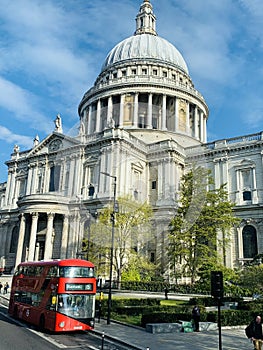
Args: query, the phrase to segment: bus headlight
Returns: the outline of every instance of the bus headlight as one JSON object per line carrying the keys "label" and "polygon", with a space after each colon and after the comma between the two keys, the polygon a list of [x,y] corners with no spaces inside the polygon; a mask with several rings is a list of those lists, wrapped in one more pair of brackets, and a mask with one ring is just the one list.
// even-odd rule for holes
{"label": "bus headlight", "polygon": [[59,323],[59,326],[60,328],[64,328],[65,326],[65,322],[63,321]]}

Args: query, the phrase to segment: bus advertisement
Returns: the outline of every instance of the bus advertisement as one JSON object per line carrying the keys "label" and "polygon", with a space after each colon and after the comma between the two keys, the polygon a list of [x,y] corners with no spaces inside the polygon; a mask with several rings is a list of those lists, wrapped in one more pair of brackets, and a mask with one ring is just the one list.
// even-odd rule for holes
{"label": "bus advertisement", "polygon": [[64,260],[57,260],[33,262],[24,262],[18,265],[12,280],[9,307],[9,313],[13,318],[21,319],[38,327],[43,330],[47,330],[55,332],[60,332],[86,330],[94,329],[95,317],[96,280],[94,270],[94,265],[88,261],[77,259],[66,259]]}

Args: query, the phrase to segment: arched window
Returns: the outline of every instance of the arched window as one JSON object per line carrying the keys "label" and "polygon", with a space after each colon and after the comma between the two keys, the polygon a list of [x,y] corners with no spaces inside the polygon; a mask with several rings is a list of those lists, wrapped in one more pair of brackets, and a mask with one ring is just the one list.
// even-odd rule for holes
{"label": "arched window", "polygon": [[252,258],[258,254],[257,241],[257,237],[256,230],[253,226],[249,225],[246,225],[243,229],[242,233],[243,241],[243,254],[244,258]]}
{"label": "arched window", "polygon": [[17,226],[16,225],[13,229],[12,234],[10,246],[10,248],[9,252],[12,253],[16,253],[17,245],[18,245],[18,241],[19,231]]}

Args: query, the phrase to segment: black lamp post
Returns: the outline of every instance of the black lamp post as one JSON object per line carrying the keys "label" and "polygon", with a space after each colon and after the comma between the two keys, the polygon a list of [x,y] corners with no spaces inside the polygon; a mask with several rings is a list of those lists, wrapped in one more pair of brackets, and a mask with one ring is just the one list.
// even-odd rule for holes
{"label": "black lamp post", "polygon": [[108,301],[107,320],[107,324],[110,324],[111,312],[112,289],[112,282],[113,262],[114,244],[115,224],[116,204],[116,191],[117,177],[115,176],[109,175],[111,174],[104,172],[100,172],[103,174],[114,179],[114,193],[113,210],[111,219],[112,221],[112,235],[111,240],[110,259],[110,267],[109,286]]}

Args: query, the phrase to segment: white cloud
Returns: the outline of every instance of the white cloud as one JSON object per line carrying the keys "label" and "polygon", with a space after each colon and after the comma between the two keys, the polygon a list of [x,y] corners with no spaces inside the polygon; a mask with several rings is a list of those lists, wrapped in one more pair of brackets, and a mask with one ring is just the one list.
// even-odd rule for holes
{"label": "white cloud", "polygon": [[31,148],[33,144],[33,140],[29,137],[17,134],[14,133],[5,127],[0,125],[0,140],[3,140],[9,144],[17,144],[20,146],[27,148]]}
{"label": "white cloud", "polygon": [[39,103],[37,98],[33,94],[10,82],[0,77],[0,92],[1,90],[0,99],[0,107],[5,109],[10,112],[11,112],[15,119],[25,122],[31,126],[41,128],[41,130],[50,130],[47,126],[48,121],[44,116],[37,112],[37,108],[33,106]]}

